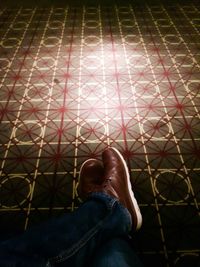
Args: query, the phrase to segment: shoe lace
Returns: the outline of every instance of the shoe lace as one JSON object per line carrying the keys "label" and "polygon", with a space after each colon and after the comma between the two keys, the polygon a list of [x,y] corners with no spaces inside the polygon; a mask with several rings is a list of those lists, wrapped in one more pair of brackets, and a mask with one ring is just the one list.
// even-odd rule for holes
{"label": "shoe lace", "polygon": [[110,178],[107,178],[105,179],[103,187],[106,188],[108,185],[112,180],[112,178],[108,177]]}
{"label": "shoe lace", "polygon": [[110,183],[112,179],[110,178],[106,178],[102,184],[100,185],[94,185],[89,189],[87,193],[90,194],[92,192],[102,190],[102,187],[104,189],[109,186]]}

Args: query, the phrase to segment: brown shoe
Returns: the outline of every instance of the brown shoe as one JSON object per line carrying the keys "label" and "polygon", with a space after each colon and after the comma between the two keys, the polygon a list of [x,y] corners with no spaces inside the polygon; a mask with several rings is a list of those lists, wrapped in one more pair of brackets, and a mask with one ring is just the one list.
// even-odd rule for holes
{"label": "brown shoe", "polygon": [[127,208],[130,213],[132,218],[133,228],[134,230],[138,230],[142,224],[142,218],[138,204],[134,196],[131,185],[129,173],[128,168],[124,159],[120,152],[114,148],[108,148],[103,152],[102,156],[104,167],[104,177],[105,181],[102,190],[106,193],[116,198]]}
{"label": "brown shoe", "polygon": [[83,200],[85,200],[88,196],[91,193],[95,191],[100,191],[97,189],[99,189],[104,181],[104,170],[102,162],[98,160],[94,159],[87,159],[82,165],[80,169],[79,176],[79,181],[77,187],[77,192],[79,197]]}

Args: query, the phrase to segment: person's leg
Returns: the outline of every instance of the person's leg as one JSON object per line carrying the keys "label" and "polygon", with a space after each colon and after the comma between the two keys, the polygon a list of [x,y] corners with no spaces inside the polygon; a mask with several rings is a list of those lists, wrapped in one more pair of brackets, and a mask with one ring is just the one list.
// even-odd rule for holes
{"label": "person's leg", "polygon": [[120,237],[116,238],[114,238],[108,241],[99,249],[96,250],[98,251],[94,254],[93,261],[91,267],[143,267],[142,263],[127,239]]}
{"label": "person's leg", "polygon": [[90,198],[74,213],[69,214],[37,227],[27,232],[21,237],[5,242],[0,245],[0,266],[4,267],[11,266],[31,266],[58,266],[76,266],[80,267],[89,262],[96,248],[99,247],[108,240],[120,236],[127,235],[131,228],[133,222],[133,229],[137,230],[141,227],[142,219],[139,208],[132,192],[127,167],[120,153],[115,149],[109,149],[105,150],[102,156],[104,168],[104,177],[101,184],[96,183],[96,179],[92,179],[88,177],[89,173],[94,173],[82,169],[82,177],[83,181],[82,186],[79,191]]}
{"label": "person's leg", "polygon": [[103,243],[107,240],[118,235],[125,235],[131,230],[131,218],[128,210],[121,205],[118,200],[103,193],[92,193],[90,197],[77,211],[46,223],[32,229],[20,237],[4,242],[0,245],[0,267],[15,266],[25,267],[30,266],[57,266],[56,263],[63,263],[64,267],[67,263],[67,259],[72,265],[70,266],[84,266],[87,261],[92,257],[95,248]]}

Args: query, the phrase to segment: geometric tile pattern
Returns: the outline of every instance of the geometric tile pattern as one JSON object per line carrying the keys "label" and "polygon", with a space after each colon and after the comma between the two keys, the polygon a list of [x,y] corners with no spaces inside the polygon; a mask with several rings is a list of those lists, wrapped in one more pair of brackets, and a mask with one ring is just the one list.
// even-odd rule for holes
{"label": "geometric tile pattern", "polygon": [[186,5],[158,5],[75,6],[44,8],[2,8],[0,12],[0,131],[0,193],[1,239],[7,238],[42,220],[76,209],[80,205],[75,190],[81,163],[91,157],[100,158],[103,150],[108,146],[117,147],[125,157],[131,176],[131,182],[142,211],[144,223],[142,229],[134,236],[136,249],[144,263],[150,263],[154,266],[198,266],[200,247],[199,239],[200,233],[200,63],[200,5],[190,3]]}

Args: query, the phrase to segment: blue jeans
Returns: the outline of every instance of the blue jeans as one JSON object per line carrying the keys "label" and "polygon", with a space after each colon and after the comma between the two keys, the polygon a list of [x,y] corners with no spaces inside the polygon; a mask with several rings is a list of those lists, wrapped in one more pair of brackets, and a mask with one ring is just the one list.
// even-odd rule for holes
{"label": "blue jeans", "polygon": [[0,243],[0,267],[43,267],[66,266],[64,267],[76,266],[80,267],[84,266],[99,267],[126,267],[131,266],[140,267],[142,266],[137,256],[124,238],[128,236],[131,229],[131,217],[127,209],[120,204],[117,199],[111,197],[103,193],[93,193],[88,200],[84,203],[75,211],[58,218],[51,220],[26,231],[23,235]]}

